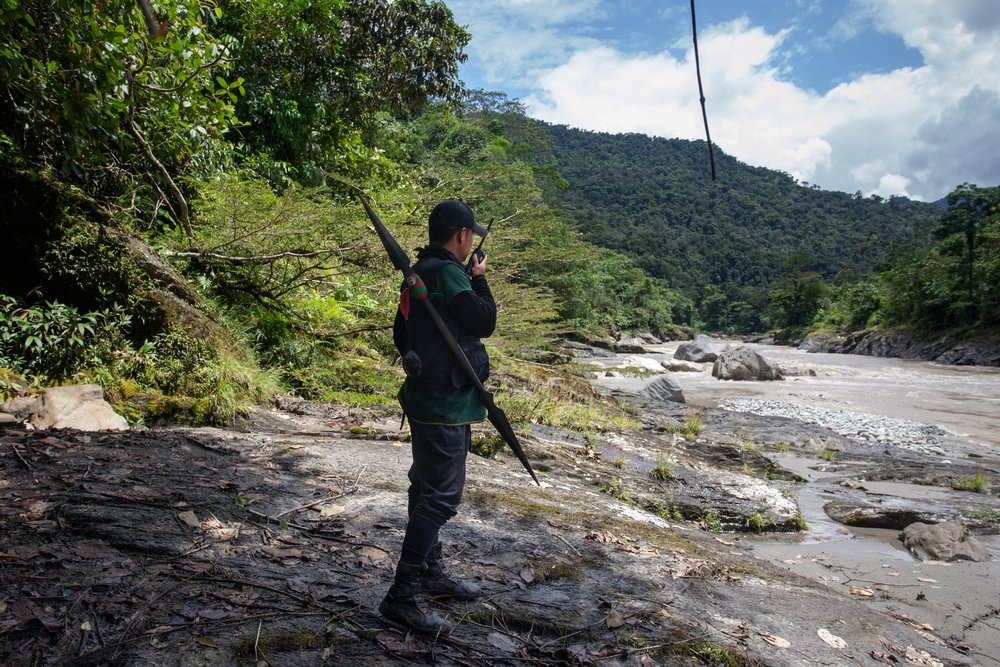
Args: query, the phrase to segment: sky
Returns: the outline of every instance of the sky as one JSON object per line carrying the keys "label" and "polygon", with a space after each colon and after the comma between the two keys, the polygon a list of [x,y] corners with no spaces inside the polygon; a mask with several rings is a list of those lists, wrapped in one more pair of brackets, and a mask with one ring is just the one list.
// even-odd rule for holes
{"label": "sky", "polygon": [[[801,181],[830,190],[936,201],[966,181],[983,187],[1000,185],[1000,0],[701,0],[695,2],[703,86],[713,144],[747,164],[785,171]],[[468,88],[503,92],[525,104],[530,117],[582,129],[688,139],[705,139],[694,64],[690,0],[445,0],[459,24],[466,25],[472,36],[460,75]]]}

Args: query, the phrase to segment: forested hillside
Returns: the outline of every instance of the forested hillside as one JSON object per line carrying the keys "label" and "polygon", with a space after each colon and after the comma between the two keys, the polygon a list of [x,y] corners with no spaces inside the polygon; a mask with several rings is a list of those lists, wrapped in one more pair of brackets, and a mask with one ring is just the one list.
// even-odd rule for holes
{"label": "forested hillside", "polygon": [[637,134],[611,135],[546,124],[559,170],[570,186],[558,198],[560,211],[575,222],[588,240],[629,253],[643,269],[685,292],[694,300],[700,315],[711,320],[710,300],[721,292],[727,301],[740,300],[743,288],[771,286],[792,257],[807,256],[810,268],[827,280],[846,270],[863,276],[887,260],[899,246],[916,235],[926,238],[930,223],[942,213],[939,207],[894,197],[886,199],[828,191],[796,182],[790,175],[774,170],[746,165],[716,148],[719,180],[711,181],[705,142],[655,138]]}

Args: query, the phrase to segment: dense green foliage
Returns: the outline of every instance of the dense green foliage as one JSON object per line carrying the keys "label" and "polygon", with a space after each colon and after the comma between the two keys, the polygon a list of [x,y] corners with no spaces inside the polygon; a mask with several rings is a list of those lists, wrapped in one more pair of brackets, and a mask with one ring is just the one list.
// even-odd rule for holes
{"label": "dense green foliage", "polygon": [[[0,279],[4,308],[1,364],[37,383],[96,380],[135,418],[226,419],[239,409],[239,395],[254,401],[274,390],[274,381],[305,397],[354,403],[392,402],[400,377],[389,333],[400,279],[388,262],[349,186],[367,190],[384,220],[407,249],[426,243],[426,214],[440,198],[459,195],[495,226],[487,245],[495,293],[503,308],[502,329],[491,341],[501,369],[525,352],[545,347],[566,328],[588,328],[600,333],[627,327],[666,330],[678,295],[661,281],[648,278],[623,256],[588,245],[543,199],[543,193],[565,185],[554,168],[546,134],[503,97],[483,93],[456,115],[461,89],[456,73],[468,36],[441,2],[372,0],[274,3],[246,0],[213,3],[190,0],[158,3],[159,35],[147,34],[137,5],[125,2],[98,4],[57,2],[4,4],[2,68],[5,120],[0,129],[3,191],[12,203],[0,226],[13,241],[0,254],[13,270]],[[175,408],[164,407],[164,394],[176,397]]]}
{"label": "dense green foliage", "polygon": [[97,3],[72,0],[32,1],[4,3],[0,17],[0,85],[4,92],[0,105],[0,131],[12,139],[28,160],[51,165],[106,203],[123,209],[140,225],[189,224],[184,195],[177,179],[214,173],[229,163],[229,149],[222,137],[237,123],[233,107],[242,83],[230,76],[231,62],[226,41],[213,36],[207,27],[218,19],[212,5],[201,0],[175,0],[157,4],[165,34],[151,39],[146,33],[137,2],[121,0]]}
{"label": "dense green foliage", "polygon": [[[796,254],[813,257],[812,270],[826,280],[847,269],[863,275],[888,258],[895,247],[913,237],[917,226],[940,213],[936,207],[899,198],[882,199],[820,190],[797,182],[786,173],[746,165],[720,151],[716,153],[720,178],[713,182],[708,175],[705,142],[653,138],[637,134],[615,135],[582,131],[560,126],[546,126],[553,138],[553,150],[563,177],[572,185],[559,198],[559,208],[593,243],[627,252],[646,271],[684,292],[696,305],[690,322],[719,330],[753,330],[757,324],[746,310],[758,307],[753,288],[766,288],[778,278],[787,262]],[[720,308],[720,294],[727,305]]]}
{"label": "dense green foliage", "polygon": [[382,111],[419,110],[430,98],[459,99],[461,89],[456,74],[470,35],[454,23],[445,3],[416,0],[328,0],[275,3],[265,0],[227,0],[220,3],[221,19],[212,29],[233,44],[235,74],[245,81],[246,94],[240,97],[236,110],[242,122],[234,137],[246,155],[262,154],[272,177],[280,175],[303,184],[322,184],[326,170],[359,178],[373,175],[370,138]]}

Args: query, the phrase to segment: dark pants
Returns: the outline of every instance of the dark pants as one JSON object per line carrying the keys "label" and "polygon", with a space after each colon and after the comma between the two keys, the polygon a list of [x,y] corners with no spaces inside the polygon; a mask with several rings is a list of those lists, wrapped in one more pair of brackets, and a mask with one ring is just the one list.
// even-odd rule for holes
{"label": "dark pants", "polygon": [[408,507],[409,517],[401,551],[401,561],[412,566],[422,564],[431,548],[437,541],[440,528],[455,515],[461,501],[466,475],[466,460],[471,440],[471,429],[470,425],[452,426],[428,425],[411,422],[412,464],[408,474],[410,485],[408,492]]}

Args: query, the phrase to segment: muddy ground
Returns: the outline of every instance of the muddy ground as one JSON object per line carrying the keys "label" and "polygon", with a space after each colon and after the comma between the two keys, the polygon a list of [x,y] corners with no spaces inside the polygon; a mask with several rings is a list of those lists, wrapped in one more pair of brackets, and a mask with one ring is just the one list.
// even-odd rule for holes
{"label": "muddy ground", "polygon": [[[410,454],[395,414],[337,409],[290,401],[258,412],[237,430],[170,428],[111,434],[25,431],[17,425],[0,428],[0,665],[24,665],[457,665],[997,665],[996,632],[1000,602],[962,611],[958,601],[930,592],[920,601],[911,589],[862,584],[872,595],[850,592],[851,576],[831,584],[831,564],[808,559],[812,572],[756,554],[760,549],[745,531],[764,520],[763,530],[793,530],[781,498],[792,498],[804,475],[776,462],[782,457],[837,450],[841,459],[894,470],[902,467],[825,431],[779,419],[706,410],[704,431],[689,438],[679,433],[685,415],[676,407],[650,413],[642,433],[582,438],[545,428],[523,434],[523,443],[544,485],[536,488],[509,452],[492,459],[471,456],[465,502],[442,536],[450,570],[478,580],[485,596],[475,603],[433,604],[455,627],[448,637],[414,637],[382,620],[375,609],[390,582],[405,523],[405,476]],[[777,492],[762,501],[743,498],[732,481],[769,485]],[[927,620],[956,617],[944,626]]]}

